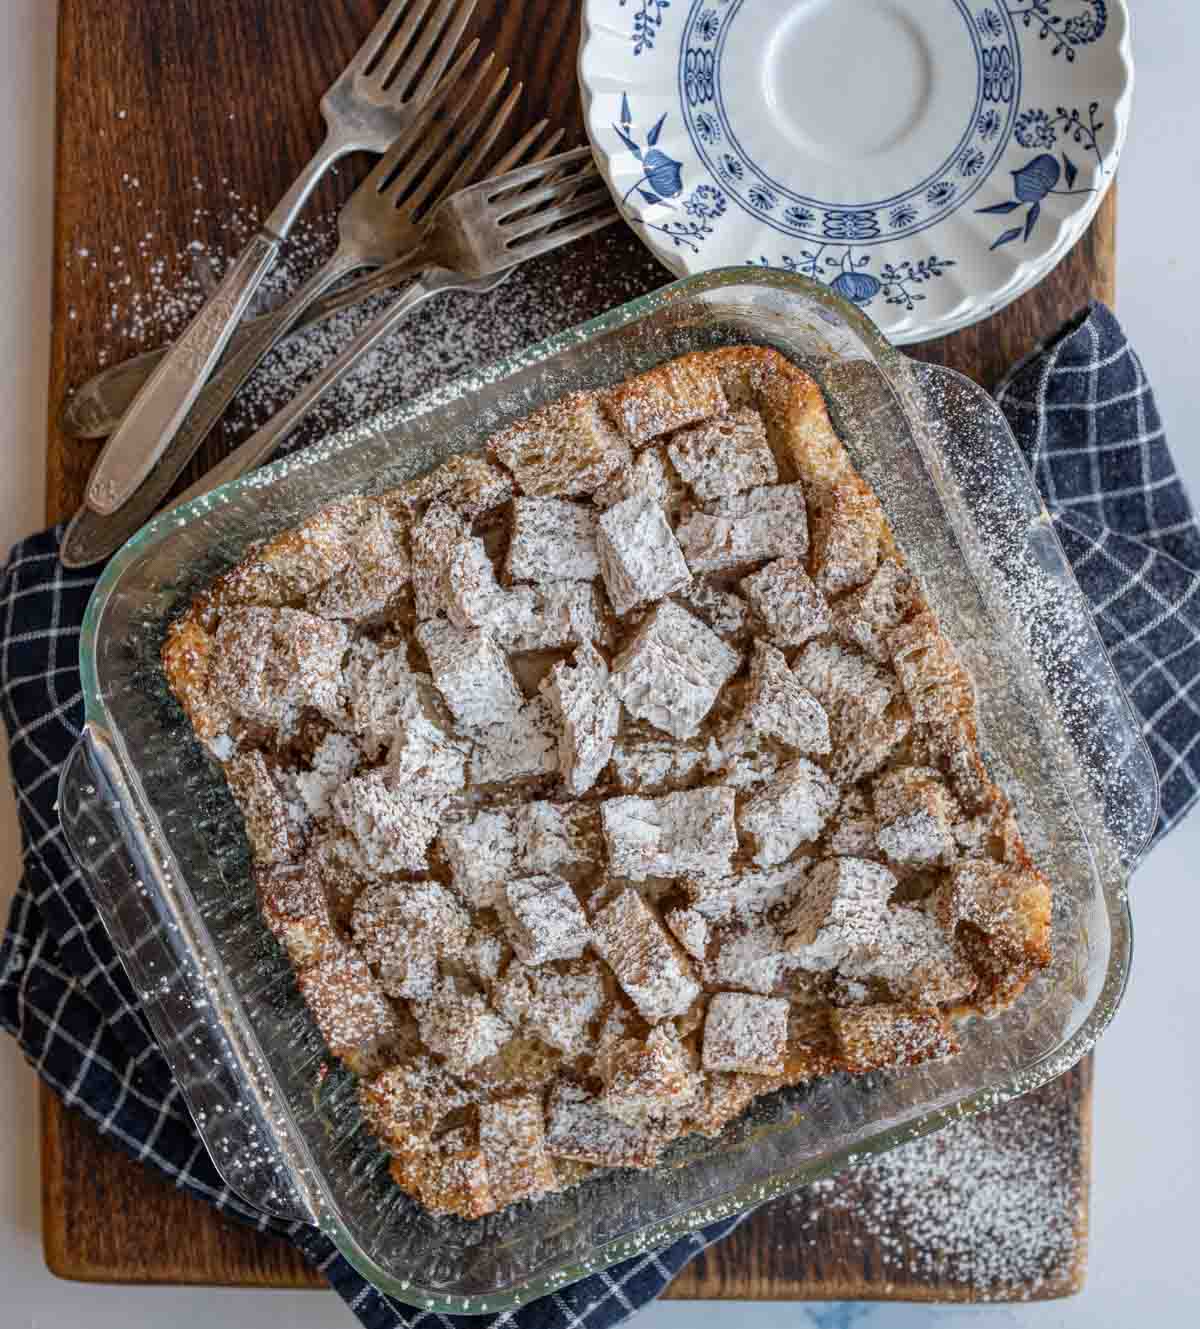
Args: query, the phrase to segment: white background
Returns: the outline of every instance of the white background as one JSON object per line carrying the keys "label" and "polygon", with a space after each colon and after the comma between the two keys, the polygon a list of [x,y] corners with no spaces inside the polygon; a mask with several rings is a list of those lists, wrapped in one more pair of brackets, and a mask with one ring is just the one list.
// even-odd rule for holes
{"label": "white background", "polygon": [[[1090,1275],[1085,1293],[1071,1301],[1011,1308],[805,1307],[795,1304],[662,1304],[638,1317],[645,1329],[691,1326],[748,1329],[842,1325],[953,1329],[963,1325],[1122,1327],[1153,1323],[1167,1329],[1200,1322],[1200,1265],[1192,1236],[1199,1185],[1200,1042],[1195,1032],[1200,1000],[1200,810],[1142,868],[1134,884],[1136,955],[1129,996],[1098,1052]],[[1137,7],[1135,33],[1138,85],[1132,132],[1120,172],[1119,310],[1156,387],[1178,462],[1200,498],[1200,382],[1196,370],[1197,246],[1194,221],[1200,207],[1195,151],[1200,6],[1187,0],[1153,0]],[[0,543],[3,547],[42,526],[51,254],[55,6],[53,0],[0,0]],[[46,1273],[41,1252],[35,1079],[10,1040],[0,1037],[0,1321],[14,1329],[56,1329],[61,1325],[108,1329],[148,1326],[340,1326],[354,1322],[332,1294],[98,1287],[59,1282]],[[16,823],[6,779],[0,779],[0,914],[19,871]]]}

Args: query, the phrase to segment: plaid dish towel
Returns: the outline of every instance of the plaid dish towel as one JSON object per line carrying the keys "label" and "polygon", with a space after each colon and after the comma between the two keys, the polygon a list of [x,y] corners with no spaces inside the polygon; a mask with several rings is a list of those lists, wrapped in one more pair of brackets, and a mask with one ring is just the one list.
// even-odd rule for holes
{"label": "plaid dish towel", "polygon": [[[199,1140],[63,838],[55,808],[58,774],[83,724],[77,645],[84,609],[97,578],[65,571],[57,558],[61,529],[25,540],[14,549],[0,584],[0,687],[24,842],[24,872],[0,952],[0,1023],[11,1032],[36,1070],[62,1097],[135,1155],[237,1220],[290,1237],[369,1329],[421,1324],[444,1329],[483,1321],[413,1310],[392,1301],[362,1279],[316,1228],[277,1221],[250,1209],[225,1186]],[[1187,812],[1200,788],[1200,534],[1171,458],[1143,369],[1110,311],[1095,305],[1011,372],[996,394],[1036,475],[1061,541],[1097,616],[1106,645],[1138,713],[1162,781],[1161,837]],[[736,1217],[697,1232],[656,1253],[637,1257],[514,1312],[487,1317],[491,1324],[519,1329],[608,1329],[653,1299],[688,1260],[737,1225]]]}

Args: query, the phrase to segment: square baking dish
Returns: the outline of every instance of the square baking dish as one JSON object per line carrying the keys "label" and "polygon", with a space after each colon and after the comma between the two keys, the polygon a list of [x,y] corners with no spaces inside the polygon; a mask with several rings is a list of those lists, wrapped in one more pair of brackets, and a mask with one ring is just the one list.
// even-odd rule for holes
{"label": "square baking dish", "polygon": [[[110,562],[89,605],[80,645],[87,728],[62,777],[61,819],[106,923],[213,1159],[234,1191],[263,1211],[318,1224],[366,1277],[402,1302],[465,1315],[518,1306],[580,1277],[964,1116],[1028,1091],[1064,1071],[1089,1050],[1119,1004],[1131,960],[1127,879],[1157,820],[1157,786],[1151,758],[1012,435],[990,398],[961,375],[914,365],[886,343],[865,316],[823,286],[796,275],[751,267],[720,270],[683,280],[262,470],[152,522]],[[984,756],[1015,804],[1025,840],[1054,883],[1053,962],[1008,1013],[969,1025],[960,1057],[902,1072],[830,1077],[764,1098],[718,1140],[680,1140],[655,1171],[602,1173],[571,1190],[473,1222],[430,1215],[391,1183],[384,1154],[360,1117],[353,1077],[331,1061],[282,953],[258,919],[242,822],[219,769],[207,756],[169,692],[158,655],[167,626],[195,593],[261,541],[340,497],[398,486],[563,392],[613,383],[687,351],[740,343],[770,344],[815,375],[856,465],[878,494],[902,548],[977,684]]]}

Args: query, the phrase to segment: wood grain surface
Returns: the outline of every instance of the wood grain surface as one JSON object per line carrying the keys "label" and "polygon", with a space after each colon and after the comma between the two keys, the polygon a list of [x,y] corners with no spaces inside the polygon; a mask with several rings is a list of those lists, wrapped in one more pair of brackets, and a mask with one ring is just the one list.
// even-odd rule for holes
{"label": "wood grain surface", "polygon": [[[163,254],[180,264],[181,236],[222,244],[222,199],[264,215],[320,140],[316,102],[369,28],[380,0],[343,0],[312,6],[285,0],[60,0],[58,126],[47,503],[48,520],[63,521],[78,505],[97,447],[64,438],[56,422],[64,396],[107,361],[132,352],[127,304],[115,327],[119,291],[161,289]],[[268,1287],[323,1287],[286,1242],[238,1228],[123,1154],[80,1116],[43,1092],[44,1247],[49,1268],[61,1277],[97,1281],[213,1284]],[[763,1210],[679,1275],[667,1295],[686,1298],[971,1300],[979,1290],[945,1275],[904,1273],[884,1264],[879,1238],[851,1213],[816,1221],[811,1245],[791,1241],[798,1210],[782,1201]],[[1009,366],[1091,298],[1114,299],[1115,193],[1110,193],[1090,231],[1049,277],[1019,301],[973,328],[913,349],[917,358],[949,364],[991,387]],[[569,143],[584,142],[575,77],[580,5],[574,0],[482,0],[472,28],[526,86],[509,138],[545,114],[567,130]],[[1066,1115],[1081,1142],[1069,1159],[1077,1241],[1071,1258],[1036,1285],[1008,1289],[1013,1298],[1062,1296],[1083,1282],[1089,1165],[1091,1061],[1005,1111]],[[324,182],[310,209],[328,213],[348,191],[363,169],[355,162]],[[623,252],[638,283],[649,289],[670,276],[646,258],[631,236]],[[600,292],[594,251],[587,242],[577,248],[571,279]],[[196,464],[203,468],[230,442],[218,431]]]}

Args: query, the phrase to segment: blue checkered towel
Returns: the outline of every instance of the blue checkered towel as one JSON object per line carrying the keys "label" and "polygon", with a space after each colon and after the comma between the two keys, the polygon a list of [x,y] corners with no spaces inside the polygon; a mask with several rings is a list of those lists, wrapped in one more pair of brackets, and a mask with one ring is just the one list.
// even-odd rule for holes
{"label": "blue checkered towel", "polygon": [[[58,774],[83,724],[78,661],[78,632],[96,576],[66,572],[57,558],[60,529],[23,541],[13,551],[0,583],[0,683],[24,843],[24,872],[0,952],[0,1023],[15,1036],[33,1067],[54,1089],[127,1149],[234,1218],[291,1238],[369,1329],[424,1323],[443,1329],[480,1321],[413,1311],[367,1285],[316,1228],[276,1221],[249,1209],[225,1186],[201,1144],[63,838],[55,808]],[[1174,467],[1141,365],[1109,310],[1096,305],[1010,373],[997,395],[1035,472],[1061,540],[1099,620],[1103,637],[1138,712],[1160,774],[1163,795],[1159,837],[1185,815],[1200,787],[1200,532]],[[687,1261],[738,1223],[733,1218],[587,1279],[520,1310],[490,1318],[521,1329],[607,1329],[655,1297]]]}

